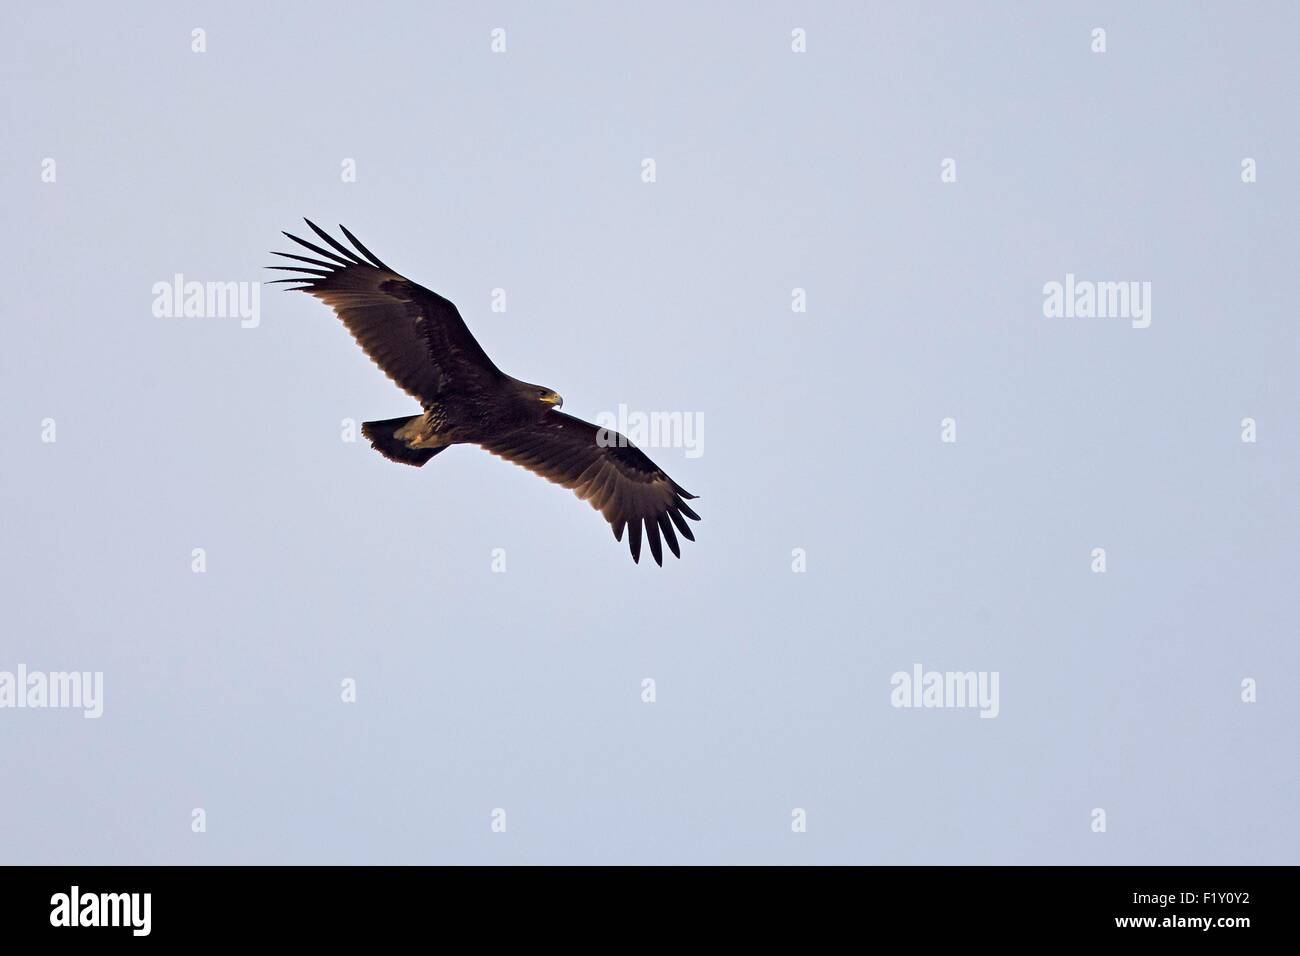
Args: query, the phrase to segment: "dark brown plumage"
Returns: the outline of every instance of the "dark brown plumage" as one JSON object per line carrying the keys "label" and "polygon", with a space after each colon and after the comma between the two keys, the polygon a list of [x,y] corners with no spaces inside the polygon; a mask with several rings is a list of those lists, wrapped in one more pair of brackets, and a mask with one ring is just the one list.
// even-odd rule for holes
{"label": "dark brown plumage", "polygon": [[603,514],[620,542],[626,529],[633,561],[639,561],[643,534],[657,563],[662,564],[662,542],[680,558],[679,534],[694,541],[687,519],[700,518],[685,502],[693,498],[623,436],[558,411],[563,402],[554,391],[501,373],[479,346],[452,302],[401,276],[378,259],[344,227],[339,228],[356,249],[350,249],[307,220],[323,246],[283,233],[317,257],[275,252],[302,265],[268,267],[297,274],[279,281],[321,299],[335,311],[363,350],[387,376],[422,405],[421,415],[363,423],[363,433],[386,458],[419,467],[451,444],[472,443],[569,489]]}

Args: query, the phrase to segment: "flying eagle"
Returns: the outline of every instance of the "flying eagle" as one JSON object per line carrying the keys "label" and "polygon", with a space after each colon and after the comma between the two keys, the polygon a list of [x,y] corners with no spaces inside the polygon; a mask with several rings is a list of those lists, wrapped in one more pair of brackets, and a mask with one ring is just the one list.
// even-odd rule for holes
{"label": "flying eagle", "polygon": [[474,338],[452,302],[391,270],[341,225],[353,251],[308,220],[304,221],[329,249],[284,232],[285,236],[321,258],[277,252],[272,253],[305,265],[267,267],[298,274],[275,282],[292,283],[288,291],[306,291],[332,308],[373,363],[423,407],[419,415],[363,423],[363,433],[387,459],[418,467],[452,444],[475,444],[570,490],[602,513],[620,542],[626,528],[632,560],[639,562],[643,530],[656,563],[662,565],[662,538],[675,556],[681,557],[676,531],[693,542],[694,536],[684,517],[700,520],[684,500],[695,499],[622,435],[558,411],[563,402],[553,389],[520,381],[500,371]]}

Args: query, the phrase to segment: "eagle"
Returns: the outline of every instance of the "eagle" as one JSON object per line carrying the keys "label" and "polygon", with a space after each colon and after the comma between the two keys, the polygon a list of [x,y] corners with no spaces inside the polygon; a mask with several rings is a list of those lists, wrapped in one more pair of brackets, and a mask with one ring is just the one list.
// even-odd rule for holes
{"label": "eagle", "polygon": [[397,273],[374,255],[345,227],[339,226],[351,249],[311,222],[303,220],[325,247],[284,232],[287,238],[315,255],[272,252],[296,264],[267,267],[296,274],[273,282],[318,298],[334,310],[363,351],[392,381],[420,404],[420,414],[363,423],[363,435],[388,460],[419,467],[453,444],[473,444],[571,490],[603,515],[619,542],[627,531],[631,557],[639,564],[643,535],[657,564],[663,566],[662,542],[680,559],[678,534],[695,541],[687,519],[701,520],[685,501],[695,499],[623,435],[561,412],[562,398],[551,388],[522,381],[500,371],[476,341],[453,302]]}

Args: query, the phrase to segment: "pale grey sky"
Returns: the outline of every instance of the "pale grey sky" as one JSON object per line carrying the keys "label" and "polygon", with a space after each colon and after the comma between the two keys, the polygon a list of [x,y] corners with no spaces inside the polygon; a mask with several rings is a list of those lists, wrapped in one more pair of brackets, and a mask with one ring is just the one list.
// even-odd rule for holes
{"label": "pale grey sky", "polygon": [[[274,4],[6,5],[0,15],[4,298],[0,671],[102,671],[104,713],[0,708],[0,863],[1298,863],[1297,353],[1295,267],[1300,246],[1294,4],[662,4]],[[387,263],[455,301],[488,353],[511,374],[556,387],[575,416],[629,409],[691,412],[705,422],[702,456],[662,447],[648,453],[699,499],[698,541],[665,567],[635,566],[597,515],[567,492],[473,448],[454,448],[417,471],[340,440],[340,423],[414,412],[320,302],[264,288],[257,328],[220,318],[155,318],[151,289],[160,280],[254,281],[302,218],[345,224]],[[1151,283],[1151,321],[1043,317],[1043,285],[1066,277]],[[998,673],[999,712],[891,707],[891,674],[923,669]]]}

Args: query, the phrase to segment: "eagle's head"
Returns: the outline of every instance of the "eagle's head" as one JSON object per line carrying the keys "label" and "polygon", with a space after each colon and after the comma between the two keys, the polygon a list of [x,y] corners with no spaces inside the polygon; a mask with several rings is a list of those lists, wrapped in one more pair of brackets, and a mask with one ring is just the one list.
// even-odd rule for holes
{"label": "eagle's head", "polygon": [[557,392],[547,387],[534,384],[516,381],[516,390],[524,402],[536,404],[543,411],[548,411],[550,407],[559,408],[563,406],[563,399]]}

